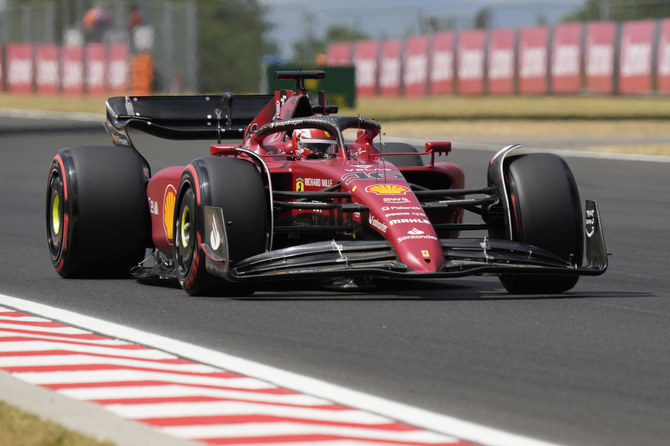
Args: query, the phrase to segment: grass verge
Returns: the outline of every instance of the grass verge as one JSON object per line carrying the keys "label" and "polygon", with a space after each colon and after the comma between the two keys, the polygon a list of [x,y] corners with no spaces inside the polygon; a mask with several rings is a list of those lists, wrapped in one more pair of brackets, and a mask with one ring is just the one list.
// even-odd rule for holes
{"label": "grass verge", "polygon": [[1,401],[0,402],[0,445],[25,446],[114,446],[111,442],[102,442],[64,428],[56,423],[45,421],[35,416],[22,411]]}

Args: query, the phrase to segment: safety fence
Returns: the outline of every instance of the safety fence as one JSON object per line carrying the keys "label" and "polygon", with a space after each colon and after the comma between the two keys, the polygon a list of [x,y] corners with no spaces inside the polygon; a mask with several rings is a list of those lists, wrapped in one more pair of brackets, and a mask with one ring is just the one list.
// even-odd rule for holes
{"label": "safety fence", "polygon": [[670,94],[670,19],[618,22],[602,21],[582,23],[565,23],[552,26],[537,26],[513,29],[446,31],[408,37],[404,39],[368,40],[332,43],[327,50],[328,65],[354,65],[356,70],[356,92],[358,97],[381,96],[417,96],[441,94],[479,95],[544,94]]}

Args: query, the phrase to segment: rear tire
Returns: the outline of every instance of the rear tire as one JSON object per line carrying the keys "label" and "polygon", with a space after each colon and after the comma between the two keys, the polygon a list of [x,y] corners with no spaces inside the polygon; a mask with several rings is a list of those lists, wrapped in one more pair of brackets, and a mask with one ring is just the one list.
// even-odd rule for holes
{"label": "rear tire", "polygon": [[[583,225],[579,194],[574,178],[567,164],[561,157],[550,154],[529,154],[511,157],[506,164],[506,180],[509,197],[512,231],[512,239],[545,249],[574,264],[581,264],[583,253]],[[574,287],[579,279],[579,275],[538,275],[502,274],[499,279],[507,291],[516,294],[547,293],[558,293],[566,291]]]}
{"label": "rear tire", "polygon": [[183,289],[190,295],[250,295],[255,291],[252,285],[234,282],[214,276],[207,272],[205,262],[207,261],[201,243],[205,238],[204,207],[217,207],[223,210],[227,238],[224,242],[228,247],[230,268],[237,262],[265,251],[266,209],[264,184],[255,166],[249,162],[234,158],[205,157],[194,160],[183,172],[180,182],[175,209],[174,222],[175,246],[174,257],[178,280]]}
{"label": "rear tire", "polygon": [[46,220],[47,240],[51,262],[58,273],[64,277],[96,278],[129,275],[130,269],[143,259],[146,246],[149,216],[146,194],[146,183],[139,155],[131,149],[122,147],[77,147],[61,149],[52,162],[48,175],[46,205]]}

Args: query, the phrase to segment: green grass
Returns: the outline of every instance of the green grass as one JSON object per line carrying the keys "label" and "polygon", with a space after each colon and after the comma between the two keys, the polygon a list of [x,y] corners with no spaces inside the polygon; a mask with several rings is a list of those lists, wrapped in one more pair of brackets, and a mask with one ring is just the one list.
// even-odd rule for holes
{"label": "green grass", "polygon": [[39,418],[0,401],[0,445],[25,446],[113,446],[112,442],[101,442],[65,428],[53,422],[44,421]]}

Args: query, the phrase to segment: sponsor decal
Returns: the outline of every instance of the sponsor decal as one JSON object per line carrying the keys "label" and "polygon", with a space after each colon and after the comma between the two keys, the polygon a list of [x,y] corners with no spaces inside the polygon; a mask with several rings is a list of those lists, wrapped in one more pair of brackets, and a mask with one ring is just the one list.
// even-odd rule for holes
{"label": "sponsor decal", "polygon": [[393,197],[386,197],[382,200],[386,203],[409,203],[410,201],[409,199],[401,197],[397,198]]}
{"label": "sponsor decal", "polygon": [[393,169],[387,168],[382,168],[377,164],[361,164],[359,165],[354,166],[356,167],[342,169],[346,172],[363,172],[371,170],[380,171],[390,171]]}
{"label": "sponsor decal", "polygon": [[386,217],[397,216],[408,216],[411,214],[408,212],[393,212],[395,213],[391,213],[385,214]]}
{"label": "sponsor decal", "polygon": [[595,210],[591,209],[587,209],[586,211],[585,226],[586,231],[586,236],[589,238],[593,237],[593,236],[595,232]]}
{"label": "sponsor decal", "polygon": [[374,184],[366,187],[365,191],[368,192],[374,193],[378,195],[403,195],[409,191],[408,188],[400,185],[390,184]]}
{"label": "sponsor decal", "polygon": [[624,38],[622,43],[621,68],[621,75],[627,77],[643,75],[647,75],[651,72],[652,48],[651,42],[634,42],[628,38]]}
{"label": "sponsor decal", "polygon": [[406,67],[404,77],[404,82],[406,86],[409,84],[414,84],[424,82],[427,76],[427,72],[428,62],[426,54],[413,54],[408,57],[406,61]]}
{"label": "sponsor decal", "polygon": [[386,171],[377,171],[373,172],[354,172],[348,173],[343,175],[341,179],[347,185],[356,180],[378,180],[399,179],[403,178],[402,174],[398,173],[386,173]]}
{"label": "sponsor decal", "polygon": [[463,48],[459,55],[460,62],[458,70],[458,76],[460,80],[478,80],[483,78],[484,64],[484,51],[478,48],[473,49]]}
{"label": "sponsor decal", "polygon": [[415,240],[419,239],[424,240],[438,240],[437,237],[430,235],[408,235],[397,238],[397,242],[402,242],[408,240]]}
{"label": "sponsor decal", "polygon": [[296,181],[295,186],[295,190],[299,192],[304,191],[305,185],[305,183],[303,179],[301,178],[297,178]]}
{"label": "sponsor decal", "polygon": [[[385,206],[381,207],[382,211],[397,210],[421,210],[423,209],[419,206]],[[422,212],[421,216],[425,215]]]}
{"label": "sponsor decal", "polygon": [[396,87],[399,83],[400,80],[401,62],[399,58],[388,58],[383,61],[381,66],[379,83],[382,88]]}
{"label": "sponsor decal", "polygon": [[418,230],[420,229],[413,227],[415,228],[413,228],[407,232],[407,234],[414,235],[420,235],[425,233],[424,231]]}
{"label": "sponsor decal", "polygon": [[579,65],[580,59],[580,47],[577,45],[561,45],[556,48],[551,70],[553,76],[565,76],[578,75],[580,67]]}
{"label": "sponsor decal", "polygon": [[450,51],[436,51],[433,56],[433,66],[431,72],[431,78],[433,82],[438,81],[442,81],[450,79],[453,77],[453,66],[454,54]]}
{"label": "sponsor decal", "polygon": [[148,198],[148,201],[150,209],[150,213],[154,215],[159,215],[159,209],[158,202],[156,201],[154,201],[150,198]]}
{"label": "sponsor decal", "polygon": [[519,74],[520,78],[526,78],[539,77],[545,75],[546,69],[547,49],[543,46],[529,46],[522,48],[520,58],[521,58]]}
{"label": "sponsor decal", "polygon": [[381,232],[386,233],[387,229],[388,226],[375,218],[374,216],[369,216],[368,222],[371,227],[374,227],[381,231]]}
{"label": "sponsor decal", "polygon": [[323,187],[330,187],[334,184],[333,183],[332,179],[310,178],[305,178],[304,181],[304,186]]}
{"label": "sponsor decal", "polygon": [[428,219],[416,218],[403,218],[401,219],[394,219],[389,221],[389,225],[392,226],[396,224],[417,223],[430,224],[430,222]]}
{"label": "sponsor decal", "polygon": [[592,44],[589,48],[589,53],[586,68],[586,72],[587,76],[606,76],[611,74],[613,65],[614,49],[611,44]]}
{"label": "sponsor decal", "polygon": [[210,234],[210,245],[213,250],[218,250],[221,244],[221,238],[219,234],[216,219],[214,213],[212,216],[212,228]]}
{"label": "sponsor decal", "polygon": [[167,239],[169,243],[172,243],[173,237],[173,222],[174,212],[176,197],[176,190],[173,185],[169,185],[166,189],[164,194],[163,207],[163,223]]}

